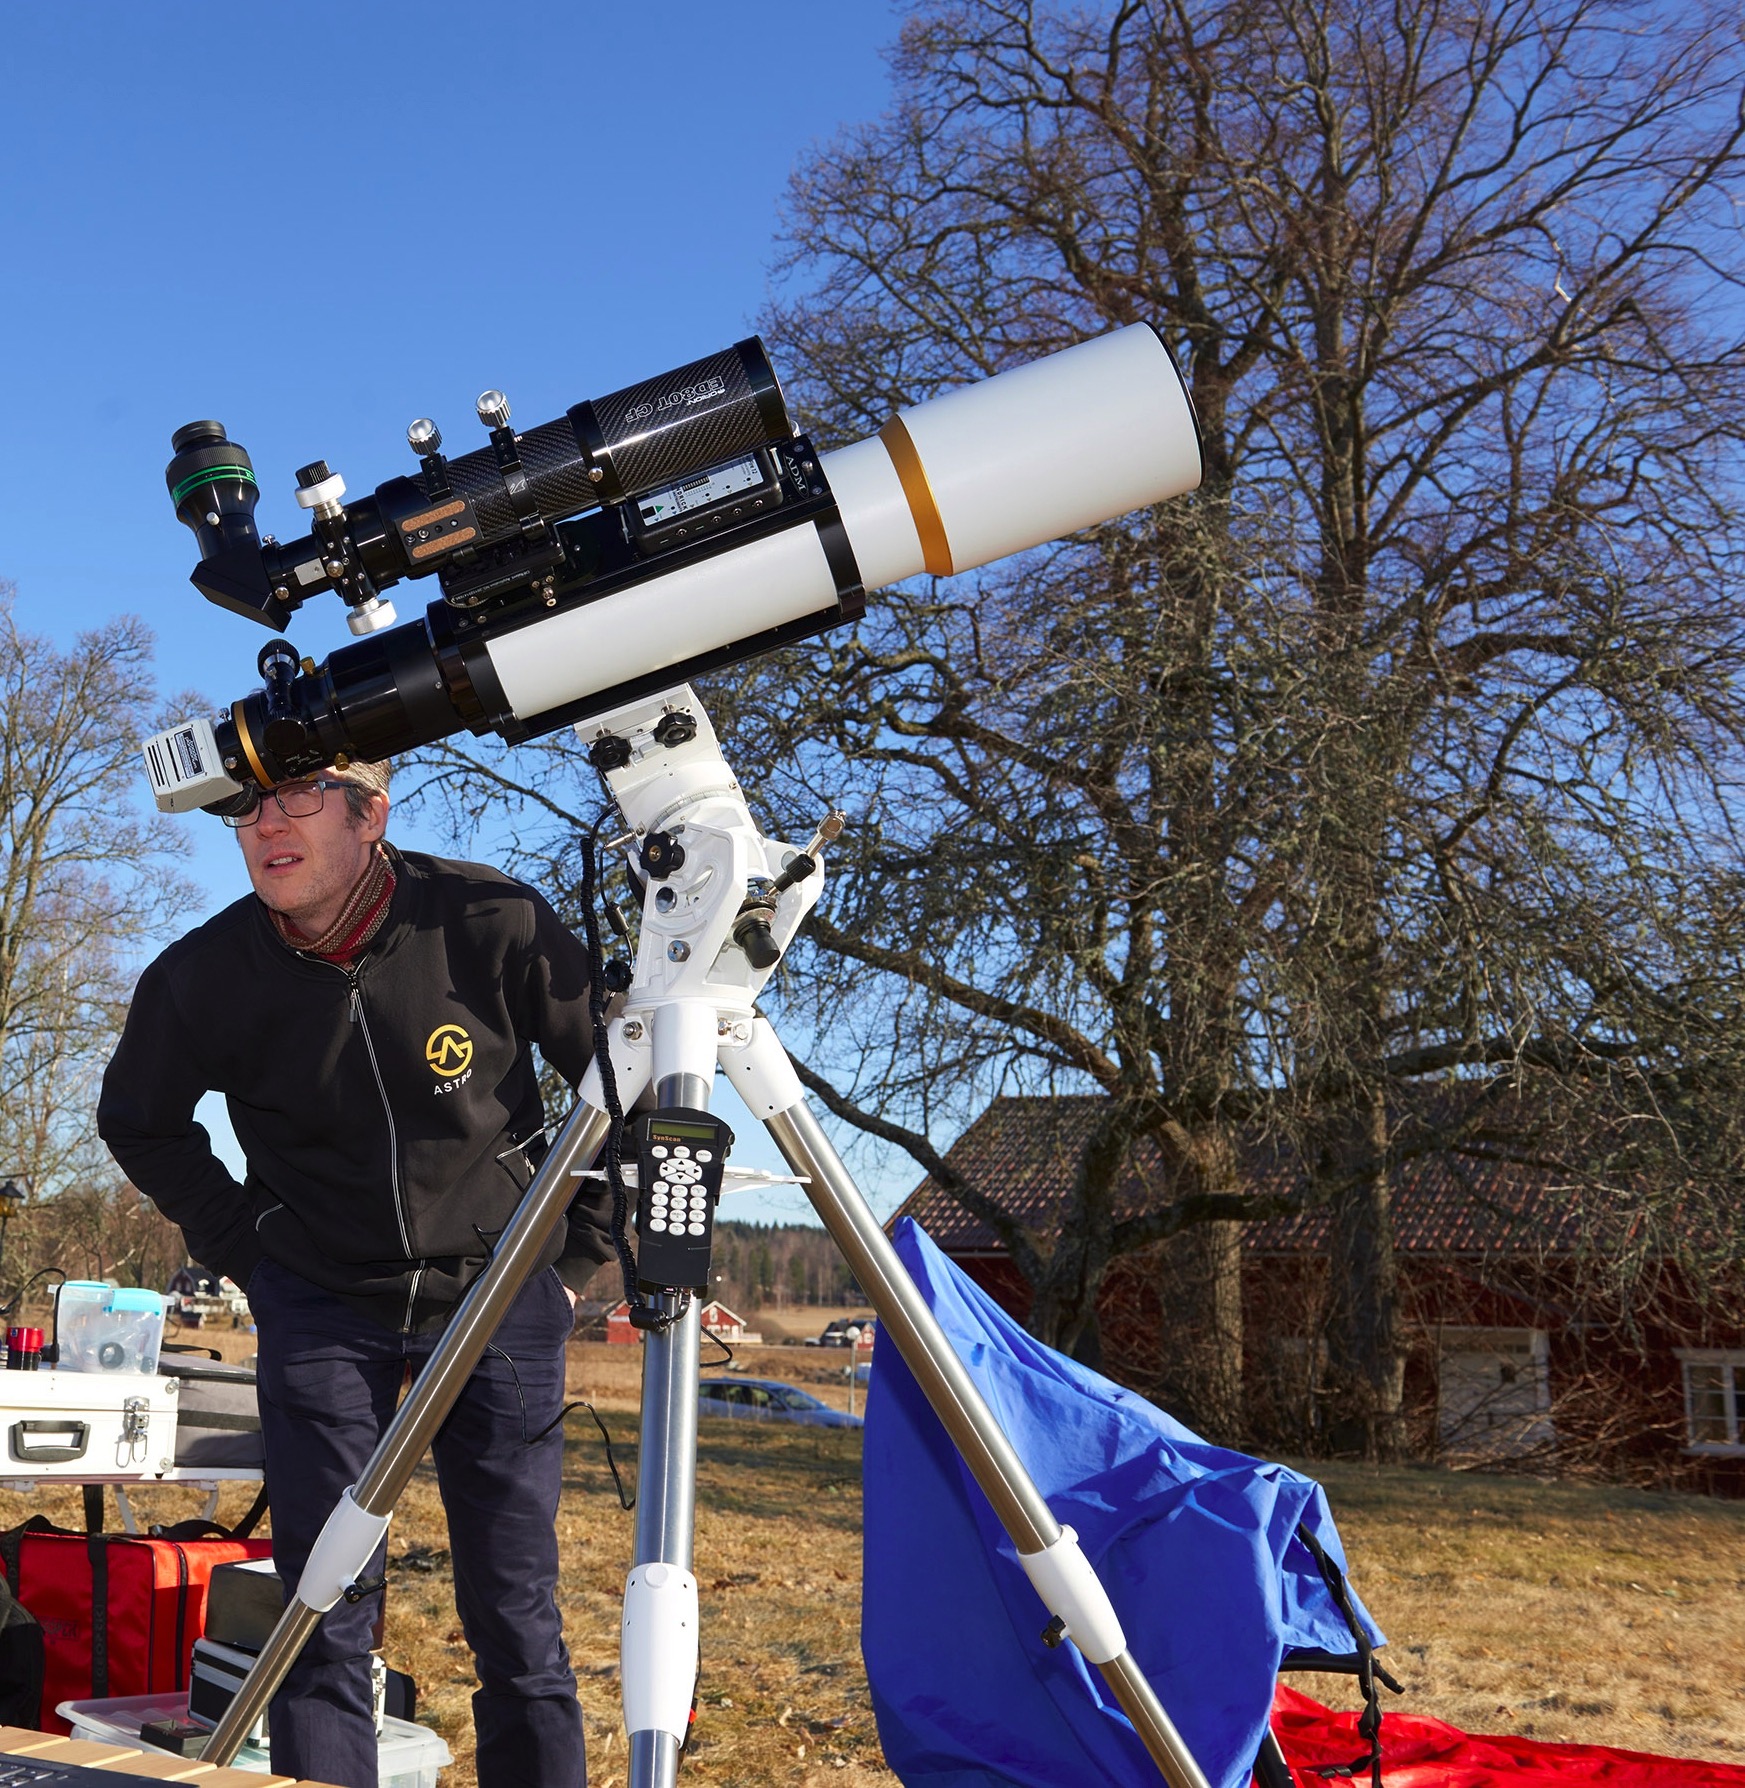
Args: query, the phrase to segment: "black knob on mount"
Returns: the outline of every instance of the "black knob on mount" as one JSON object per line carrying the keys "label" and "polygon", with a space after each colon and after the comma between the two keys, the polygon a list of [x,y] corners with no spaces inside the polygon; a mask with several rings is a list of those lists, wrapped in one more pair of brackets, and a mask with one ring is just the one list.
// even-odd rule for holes
{"label": "black knob on mount", "polygon": [[656,831],[649,834],[640,852],[640,862],[645,872],[650,878],[658,881],[667,879],[681,867],[686,859],[685,849],[669,833]]}
{"label": "black knob on mount", "polygon": [[325,460],[317,460],[299,469],[295,475],[296,483],[299,489],[306,489],[323,481],[331,476],[330,470]]}
{"label": "black knob on mount", "polygon": [[591,764],[596,770],[602,773],[623,768],[631,761],[632,747],[629,740],[619,736],[609,734],[595,740],[588,748],[588,757]]}

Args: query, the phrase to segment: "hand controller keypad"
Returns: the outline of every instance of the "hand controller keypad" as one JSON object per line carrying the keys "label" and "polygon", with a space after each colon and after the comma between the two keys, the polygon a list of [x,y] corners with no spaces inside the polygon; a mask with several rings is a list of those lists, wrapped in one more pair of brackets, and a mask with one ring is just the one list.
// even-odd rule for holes
{"label": "hand controller keypad", "polygon": [[635,1126],[639,1184],[636,1218],[638,1279],[644,1289],[704,1289],[708,1286],[714,1215],[733,1132],[722,1120],[705,1111],[671,1108],[644,1115]]}

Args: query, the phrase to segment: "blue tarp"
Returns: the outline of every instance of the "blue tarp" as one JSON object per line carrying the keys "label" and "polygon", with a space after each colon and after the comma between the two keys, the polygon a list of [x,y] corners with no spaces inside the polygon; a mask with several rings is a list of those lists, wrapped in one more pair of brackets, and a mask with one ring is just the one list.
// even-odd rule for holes
{"label": "blue tarp", "polygon": [[[1350,1653],[1353,1640],[1296,1528],[1303,1522],[1342,1568],[1345,1560],[1321,1488],[1298,1473],[1208,1444],[1140,1397],[1038,1343],[937,1251],[917,1224],[904,1219],[893,1236],[898,1252],[1059,1521],[1072,1527],[1112,1598],[1132,1653],[1215,1788],[1247,1788],[1282,1656],[1290,1648]],[[1131,1788],[1160,1778],[1098,1672],[1069,1644],[1049,1651],[1038,1637],[1050,1616],[1016,1562],[1015,1551],[891,1342],[879,1336],[865,1429],[864,1653],[884,1755],[907,1787]]]}

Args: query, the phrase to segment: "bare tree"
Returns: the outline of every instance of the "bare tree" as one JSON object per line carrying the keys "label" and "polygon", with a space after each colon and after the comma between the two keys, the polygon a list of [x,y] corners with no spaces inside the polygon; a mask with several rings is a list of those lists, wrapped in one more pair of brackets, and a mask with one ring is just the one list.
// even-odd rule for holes
{"label": "bare tree", "polygon": [[[1740,43],[1719,12],[1647,31],[1635,10],[1583,0],[1478,5],[1130,4],[1069,13],[1009,0],[919,9],[897,50],[898,106],[795,179],[787,275],[808,285],[775,319],[824,429],[857,433],[889,408],[1110,324],[1156,319],[1185,364],[1207,441],[1208,482],[1194,522],[1155,516],[1133,531],[1125,568],[1105,541],[1031,570],[1026,616],[1080,604],[1079,680],[1120,690],[1117,725],[1001,725],[1043,681],[1002,622],[1013,586],[999,578],[948,628],[885,606],[819,682],[792,680],[790,735],[822,724],[868,778],[915,866],[951,855],[985,792],[1026,758],[1038,781],[1010,814],[1015,832],[1056,818],[1060,788],[1119,741],[1131,712],[1131,633],[1110,624],[1113,588],[1142,616],[1157,711],[1121,789],[1156,779],[1127,832],[1084,838],[1081,873],[1023,889],[1034,910],[1014,925],[979,860],[956,917],[925,925],[892,850],[873,900],[815,939],[890,991],[887,1010],[971,1043],[984,1080],[1038,1059],[1110,1090],[1108,1147],[1092,1151],[1052,1254],[1007,1240],[1039,1294],[1043,1331],[1072,1338],[1045,1289],[1062,1256],[1080,1255],[1090,1287],[1107,1249],[1191,1214],[1178,1204],[1125,1231],[1097,1196],[1138,1127],[1175,1136],[1191,1194],[1196,1156],[1228,1184],[1228,1123],[1282,1096],[1335,1225],[1329,1350],[1343,1440],[1393,1451],[1401,1356],[1387,1194],[1391,1101],[1404,1080],[1543,1062],[1575,1074],[1628,955],[1637,985],[1658,973],[1631,938],[1656,879],[1730,848],[1739,728],[1737,562],[1734,462],[1741,426],[1740,262],[1727,191],[1740,170]],[[1033,1043],[993,965],[1009,972],[1047,917],[1055,935],[1115,905],[1135,927],[1109,965],[1140,963],[1155,1023],[1127,1024],[1035,975],[1031,1002],[1047,1018],[1080,1017],[1093,1053]],[[1579,861],[1605,865],[1557,950],[1546,925],[1495,924],[1505,885],[1571,884]],[[890,1128],[893,1053],[857,1082],[864,1121]],[[978,1024],[999,991],[1008,1050]],[[1492,958],[1507,929],[1524,953],[1506,970]],[[1468,883],[1491,880],[1488,931]],[[980,1210],[1000,1189],[956,1189]]]}
{"label": "bare tree", "polygon": [[[1402,1344],[1387,1181],[1402,1152],[1461,1141],[1401,1115],[1425,1080],[1544,1093],[1572,1143],[1596,1111],[1665,1115],[1667,1076],[1724,1085],[1714,1059],[1737,995],[1737,906],[1689,924],[1693,886],[1734,853],[1741,714],[1737,454],[1745,413],[1739,240],[1728,197],[1741,169],[1742,45],[1718,7],[1666,19],[1603,0],[1335,0],[1136,0],[1070,10],[1023,0],[958,0],[914,8],[896,49],[894,109],[829,146],[794,177],[773,336],[820,436],[857,438],[899,407],[1121,323],[1156,322],[1184,369],[1204,432],[1203,493],[957,584],[887,594],[852,636],[722,686],[737,756],[780,816],[835,797],[858,813],[850,857],[782,990],[792,1024],[815,1039],[809,1082],[839,1115],[903,1149],[997,1233],[1032,1288],[1036,1332],[1094,1356],[1098,1284],[1116,1255],[1168,1241],[1182,1321],[1175,1405],[1226,1435],[1239,1428],[1234,1221],[1262,1209],[1238,1184],[1236,1128],[1268,1124],[1295,1142],[1334,1221],[1327,1374],[1340,1444],[1397,1452]],[[997,1090],[1099,1090],[1107,1103],[1065,1209],[1037,1220],[1010,1185],[963,1183],[933,1141]],[[558,818],[576,787],[561,746],[513,773]],[[1135,1207],[1118,1193],[1141,1139],[1158,1142],[1167,1170]]]}
{"label": "bare tree", "polygon": [[[125,616],[79,637],[68,650],[18,627],[9,586],[0,584],[0,1158],[8,1176],[28,1183],[36,1200],[51,1200],[71,1186],[87,1189],[119,1182],[92,1128],[97,1083],[124,1014],[137,964],[131,952],[161,935],[192,900],[193,890],[176,869],[185,843],[176,824],[152,814],[142,798],[137,741],[153,727],[152,636],[139,620]],[[39,1242],[53,1235],[55,1226],[38,1224]]]}
{"label": "bare tree", "polygon": [[136,1189],[112,1173],[90,1183],[68,1186],[41,1202],[9,1226],[5,1279],[8,1286],[22,1284],[40,1269],[55,1269],[69,1278],[110,1279],[118,1283],[161,1290],[187,1257],[181,1232]]}

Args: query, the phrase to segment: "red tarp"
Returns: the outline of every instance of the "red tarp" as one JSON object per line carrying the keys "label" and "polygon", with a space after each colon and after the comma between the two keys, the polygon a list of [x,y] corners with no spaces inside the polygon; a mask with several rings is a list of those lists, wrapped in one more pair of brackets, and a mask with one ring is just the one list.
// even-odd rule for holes
{"label": "red tarp", "polygon": [[[1471,1736],[1434,1718],[1385,1710],[1383,1724],[1384,1788],[1573,1788],[1591,1784],[1609,1788],[1745,1788],[1745,1767],[1697,1760],[1669,1758],[1600,1746],[1539,1743],[1515,1737]],[[1312,1772],[1323,1765],[1344,1765],[1367,1753],[1368,1746],[1356,1733],[1356,1713],[1338,1714],[1280,1683],[1275,1694],[1272,1726],[1288,1763],[1310,1784],[1319,1780]],[[1368,1769],[1357,1776],[1352,1788],[1368,1788]]]}

